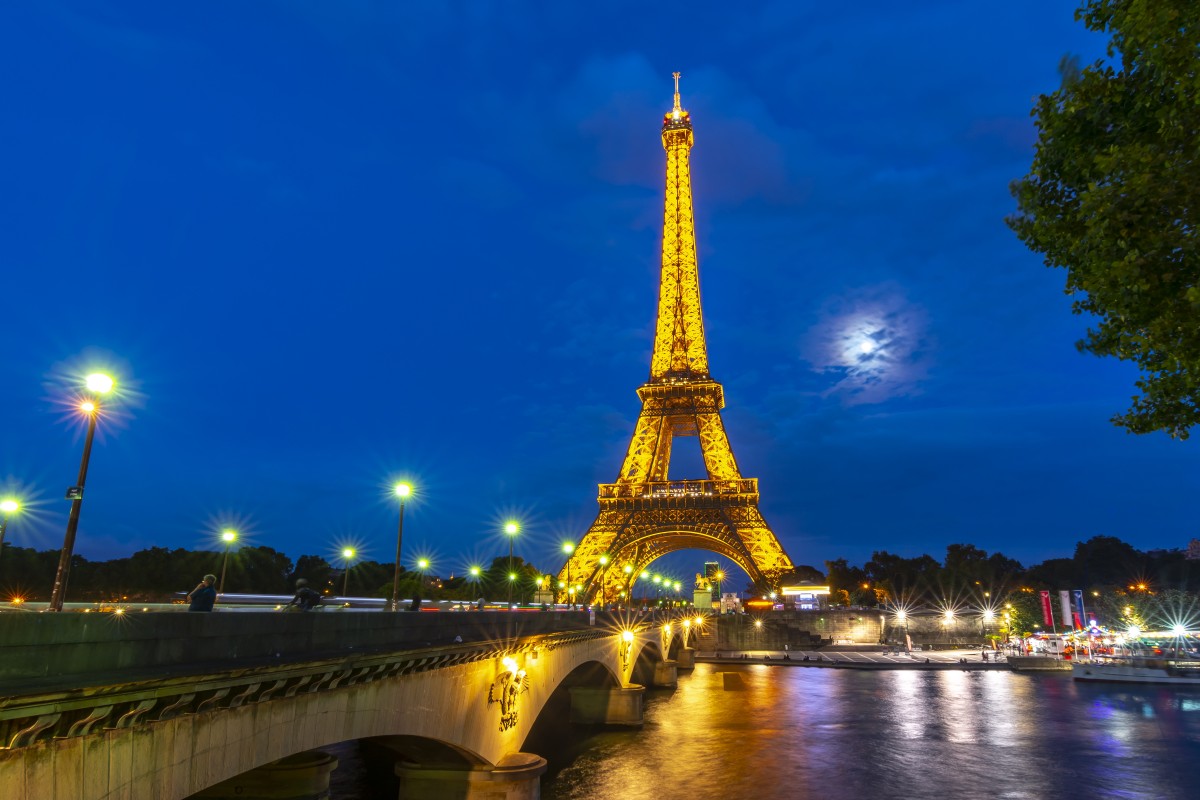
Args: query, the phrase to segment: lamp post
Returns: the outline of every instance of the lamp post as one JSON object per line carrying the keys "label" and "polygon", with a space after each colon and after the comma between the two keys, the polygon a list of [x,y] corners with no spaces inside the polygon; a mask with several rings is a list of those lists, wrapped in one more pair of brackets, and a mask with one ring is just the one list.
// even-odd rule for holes
{"label": "lamp post", "polygon": [[401,565],[402,543],[405,501],[411,495],[412,487],[406,483],[397,483],[394,487],[394,493],[399,499],[399,516],[392,596],[390,603],[390,611],[399,611],[399,585]]}
{"label": "lamp post", "polygon": [[78,524],[87,472],[99,409],[99,404],[96,397],[112,390],[114,382],[110,376],[100,373],[93,373],[86,377],[85,384],[92,397],[83,401],[78,407],[88,416],[88,424],[77,484],[68,489],[67,496],[72,502],[67,527],[48,610],[55,611],[62,610]]}
{"label": "lamp post", "polygon": [[[570,561],[575,548],[574,544],[570,542],[565,542],[562,546],[562,552],[567,556],[566,565],[566,587],[571,587],[570,568]],[[566,600],[570,600],[570,607],[574,609],[573,598],[573,592],[568,588]]]}
{"label": "lamp post", "polygon": [[342,596],[346,597],[348,593],[348,580],[352,562],[356,555],[354,548],[347,547],[342,550],[342,555],[344,563],[344,572],[343,591]]}
{"label": "lamp post", "polygon": [[20,508],[19,502],[10,498],[0,501],[0,511],[3,515],[0,519],[0,557],[3,553],[3,546],[7,528],[8,520],[10,515],[17,512]]}
{"label": "lamp post", "polygon": [[718,590],[718,615],[723,613],[723,595],[721,587],[724,576],[724,571],[718,570],[715,576],[717,580]]}
{"label": "lamp post", "polygon": [[227,562],[230,550],[237,537],[236,531],[228,529],[222,532],[221,537],[225,544],[225,550],[222,561],[222,565],[220,579],[217,590],[219,594],[223,593],[223,588],[226,572]]}
{"label": "lamp post", "polygon": [[513,555],[514,541],[520,529],[519,525],[514,521],[507,521],[503,529],[509,538],[509,559],[508,563],[509,567],[508,574],[508,601],[509,611],[512,607],[513,587],[516,580],[516,574],[513,568]]}

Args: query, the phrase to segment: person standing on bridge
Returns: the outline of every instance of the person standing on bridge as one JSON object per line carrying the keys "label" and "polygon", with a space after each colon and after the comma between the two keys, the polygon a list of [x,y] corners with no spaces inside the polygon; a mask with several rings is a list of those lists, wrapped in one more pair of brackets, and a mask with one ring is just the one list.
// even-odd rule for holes
{"label": "person standing on bridge", "polygon": [[185,597],[189,603],[189,612],[212,612],[217,594],[215,587],[216,576],[212,574],[206,574],[198,586]]}

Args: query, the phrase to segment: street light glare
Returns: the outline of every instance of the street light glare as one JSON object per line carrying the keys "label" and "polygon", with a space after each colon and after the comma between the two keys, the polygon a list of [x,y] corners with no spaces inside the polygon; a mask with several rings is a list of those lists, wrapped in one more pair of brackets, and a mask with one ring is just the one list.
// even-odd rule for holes
{"label": "street light glare", "polygon": [[114,383],[113,379],[108,375],[101,373],[93,373],[86,376],[85,382],[88,390],[99,393],[106,393],[112,390]]}
{"label": "street light glare", "polygon": [[418,560],[417,565],[420,570],[428,569],[429,565],[428,559],[422,558]]}
{"label": "street light glare", "polygon": [[94,412],[96,408],[94,403],[90,401],[85,401],[80,404],[80,409],[85,413],[90,414]]}
{"label": "street light glare", "polygon": [[481,574],[481,568],[478,566],[471,566],[469,569],[469,574],[473,577],[479,577]]}
{"label": "street light glare", "polygon": [[516,535],[519,531],[519,525],[514,521],[510,521],[505,524],[504,528],[505,532],[509,535]]}
{"label": "street light glare", "polygon": [[235,541],[237,537],[237,533],[232,530],[224,530],[221,535],[222,540],[226,542],[231,542]]}
{"label": "street light glare", "polygon": [[355,557],[356,551],[352,548],[347,547],[342,550],[342,556],[346,559],[352,559]]}
{"label": "street light glare", "polygon": [[574,549],[574,544],[567,542],[562,545],[562,551],[567,554],[573,553]]}
{"label": "street light glare", "polygon": [[397,483],[394,487],[394,491],[397,496],[401,498],[406,498],[411,494],[412,488],[408,483]]}
{"label": "street light glare", "polygon": [[16,500],[10,499],[6,499],[0,502],[0,510],[7,514],[10,514],[16,512],[20,506]]}

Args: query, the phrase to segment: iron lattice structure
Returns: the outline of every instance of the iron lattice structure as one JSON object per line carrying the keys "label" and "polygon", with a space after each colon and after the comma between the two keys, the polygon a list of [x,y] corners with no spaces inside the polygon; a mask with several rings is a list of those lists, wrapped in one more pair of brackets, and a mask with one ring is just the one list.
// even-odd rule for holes
{"label": "iron lattice structure", "polygon": [[[623,591],[628,598],[639,575],[658,557],[677,550],[692,548],[713,551],[733,561],[757,582],[777,589],[780,576],[794,566],[758,509],[759,494],[756,479],[742,478],[719,412],[724,406],[723,387],[710,376],[701,307],[689,160],[694,139],[690,114],[680,106],[679,73],[675,73],[674,107],[663,117],[662,140],[666,155],[665,200],[659,301],[649,381],[637,390],[643,406],[617,482],[599,485],[599,514],[559,574],[559,583],[581,585],[583,601],[615,601]],[[668,476],[673,438],[679,436],[699,436],[707,478],[702,480],[670,480]]]}

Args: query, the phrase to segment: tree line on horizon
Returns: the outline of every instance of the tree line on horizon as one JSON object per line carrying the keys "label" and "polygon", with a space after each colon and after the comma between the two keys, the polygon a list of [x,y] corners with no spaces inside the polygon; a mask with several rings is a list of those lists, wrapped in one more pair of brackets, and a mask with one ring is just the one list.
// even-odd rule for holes
{"label": "tree line on horizon", "polygon": [[[1042,590],[1083,589],[1091,596],[1112,597],[1172,590],[1200,593],[1200,562],[1190,561],[1180,549],[1141,551],[1113,536],[1097,536],[1077,544],[1070,558],[1052,558],[1027,568],[1014,559],[967,544],[950,544],[941,562],[926,553],[911,558],[880,550],[859,567],[842,558],[825,562],[826,572],[800,565],[784,582],[829,583],[833,605],[865,607],[988,607]],[[192,589],[205,573],[220,575],[224,552],[151,547],[122,558],[96,562],[74,555],[68,589],[69,600],[167,602]],[[348,596],[391,597],[394,564],[363,559],[351,565],[347,583],[344,569],[321,556],[306,554],[295,559],[269,546],[245,546],[229,553],[224,592],[290,595],[300,577],[325,595],[340,595],[345,584]],[[494,557],[477,578],[464,574],[442,579],[402,567],[400,591],[402,597],[419,595],[426,599],[499,599],[508,597],[509,558]],[[59,557],[59,550],[38,551],[5,544],[0,555],[0,596],[36,601],[48,599]],[[532,602],[540,579],[557,571],[547,572],[517,556],[512,561],[514,600]],[[765,594],[765,587],[746,587],[749,594]]]}
{"label": "tree line on horizon", "polygon": [[[68,602],[172,602],[195,587],[205,574],[220,575],[225,552],[177,548],[151,547],[121,558],[95,562],[77,554],[73,555],[67,591]],[[223,591],[230,594],[292,595],[300,578],[326,596],[340,596],[345,585],[347,596],[391,598],[395,563],[367,560],[353,561],[346,576],[345,568],[319,555],[300,555],[294,562],[288,555],[268,546],[245,546],[229,552]],[[462,575],[444,578],[401,567],[399,591],[402,598],[445,599],[508,599],[509,557],[498,556],[475,577]],[[18,598],[35,602],[49,599],[61,551],[15,547],[5,543],[0,554],[0,599]],[[531,603],[541,571],[516,555],[510,564],[518,579],[513,582],[513,599]]]}

